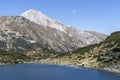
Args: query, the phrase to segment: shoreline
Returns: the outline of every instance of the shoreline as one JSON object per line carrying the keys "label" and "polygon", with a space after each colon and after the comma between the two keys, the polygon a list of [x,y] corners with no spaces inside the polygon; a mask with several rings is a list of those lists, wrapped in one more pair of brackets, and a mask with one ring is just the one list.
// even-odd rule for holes
{"label": "shoreline", "polygon": [[119,74],[120,76],[120,71],[115,69],[105,68],[101,69],[93,68],[86,66],[88,67],[84,66],[77,65],[69,64],[63,64],[53,63],[49,63],[37,61],[28,61],[30,62],[17,63],[9,64],[11,63],[0,63],[0,66],[10,65],[19,64],[41,64],[54,65],[62,66],[74,68],[81,69],[79,68],[84,68],[97,70],[104,71],[112,73]]}

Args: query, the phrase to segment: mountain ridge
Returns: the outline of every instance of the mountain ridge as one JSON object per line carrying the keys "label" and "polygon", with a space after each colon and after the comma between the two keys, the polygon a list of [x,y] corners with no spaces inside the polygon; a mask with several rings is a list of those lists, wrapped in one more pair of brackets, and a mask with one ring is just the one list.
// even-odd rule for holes
{"label": "mountain ridge", "polygon": [[[91,32],[82,30],[78,30],[73,27],[71,27],[65,26],[65,25],[47,17],[45,15],[38,11],[34,10],[29,10],[25,12],[24,11],[23,15],[30,15],[26,17],[28,18],[21,16],[6,16],[0,17],[0,21],[1,35],[1,39],[2,43],[0,44],[4,43],[4,49],[11,50],[16,52],[19,53],[19,52],[22,53],[26,52],[30,50],[36,49],[40,47],[43,47],[50,50],[54,50],[54,51],[62,53],[75,50],[76,49],[79,47],[87,46],[88,45],[98,43],[106,38],[106,35],[99,33],[95,32]],[[41,21],[40,23],[34,22],[36,21]],[[28,19],[32,17],[32,18],[34,20]],[[18,44],[20,43],[25,43],[23,44]],[[46,23],[49,22],[48,24]],[[50,24],[52,25],[49,25]],[[99,35],[96,35],[97,34]],[[2,40],[3,39],[5,40]]]}
{"label": "mountain ridge", "polygon": [[[19,16],[22,16],[35,23],[38,24],[45,26],[48,26],[59,30],[65,32],[64,28],[65,29],[64,25],[65,26],[63,23],[61,27],[61,23],[60,23],[55,20],[51,19],[45,15],[41,12],[37,10],[33,9],[29,9],[31,10],[26,11]],[[55,24],[52,23],[57,23]],[[58,27],[55,26],[60,26]]]}
{"label": "mountain ridge", "polygon": [[[120,44],[119,40],[120,32],[115,32],[106,38],[106,35],[97,32],[91,31],[80,30],[76,29],[73,27],[68,27],[63,24],[48,18],[48,17],[44,16],[44,14],[35,11],[35,14],[30,13],[28,13],[31,16],[5,16],[0,16],[0,58],[0,62],[3,63],[19,63],[32,61],[36,61],[42,63],[47,63],[67,65],[73,65],[82,66],[86,67],[99,69],[112,71],[119,72],[120,72]],[[38,15],[47,18],[42,21],[40,17],[37,17]],[[33,20],[29,19],[32,16],[34,18]],[[59,27],[58,25],[63,26],[60,28],[56,28]],[[47,19],[49,23],[47,25]],[[36,12],[37,13],[39,14],[36,16]],[[40,20],[42,22],[38,23]],[[32,10],[28,11],[28,12],[32,12],[30,11]],[[24,14],[24,15],[28,14],[26,13]],[[3,50],[1,50],[1,49],[5,49]],[[36,22],[35,21],[39,20]]]}

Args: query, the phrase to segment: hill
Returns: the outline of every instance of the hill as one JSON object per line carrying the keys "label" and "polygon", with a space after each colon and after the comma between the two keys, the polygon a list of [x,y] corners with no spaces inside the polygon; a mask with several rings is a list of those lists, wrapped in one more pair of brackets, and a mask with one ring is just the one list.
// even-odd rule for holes
{"label": "hill", "polygon": [[71,65],[84,66],[86,67],[100,69],[107,70],[115,72],[120,72],[120,31],[116,32],[113,33],[109,36],[103,41],[98,44],[90,45],[86,47],[80,48],[74,51],[66,53],[67,54],[62,54],[58,55],[54,58],[48,58],[48,59],[42,62],[49,63],[61,64],[66,65],[70,64]]}

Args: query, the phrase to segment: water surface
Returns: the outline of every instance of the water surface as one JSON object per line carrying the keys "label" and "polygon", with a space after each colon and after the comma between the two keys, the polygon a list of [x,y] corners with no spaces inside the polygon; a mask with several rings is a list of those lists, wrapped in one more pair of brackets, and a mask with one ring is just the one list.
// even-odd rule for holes
{"label": "water surface", "polygon": [[0,80],[120,80],[120,76],[116,74],[104,71],[97,70],[84,68],[80,67],[81,68],[76,68],[61,66],[55,65],[39,64],[19,64],[15,65],[10,65],[0,66]]}

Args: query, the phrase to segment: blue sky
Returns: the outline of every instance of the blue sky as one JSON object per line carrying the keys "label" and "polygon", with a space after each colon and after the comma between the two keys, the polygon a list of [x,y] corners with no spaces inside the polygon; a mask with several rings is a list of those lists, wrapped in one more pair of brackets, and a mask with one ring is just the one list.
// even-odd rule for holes
{"label": "blue sky", "polygon": [[103,33],[109,34],[115,31],[116,31],[120,30],[120,0],[0,0],[0,15],[4,15],[9,16],[14,15],[18,15],[22,13],[27,10],[31,9],[35,9],[40,11],[49,17],[59,21],[67,25],[72,25],[79,29],[89,30],[96,31]]}

